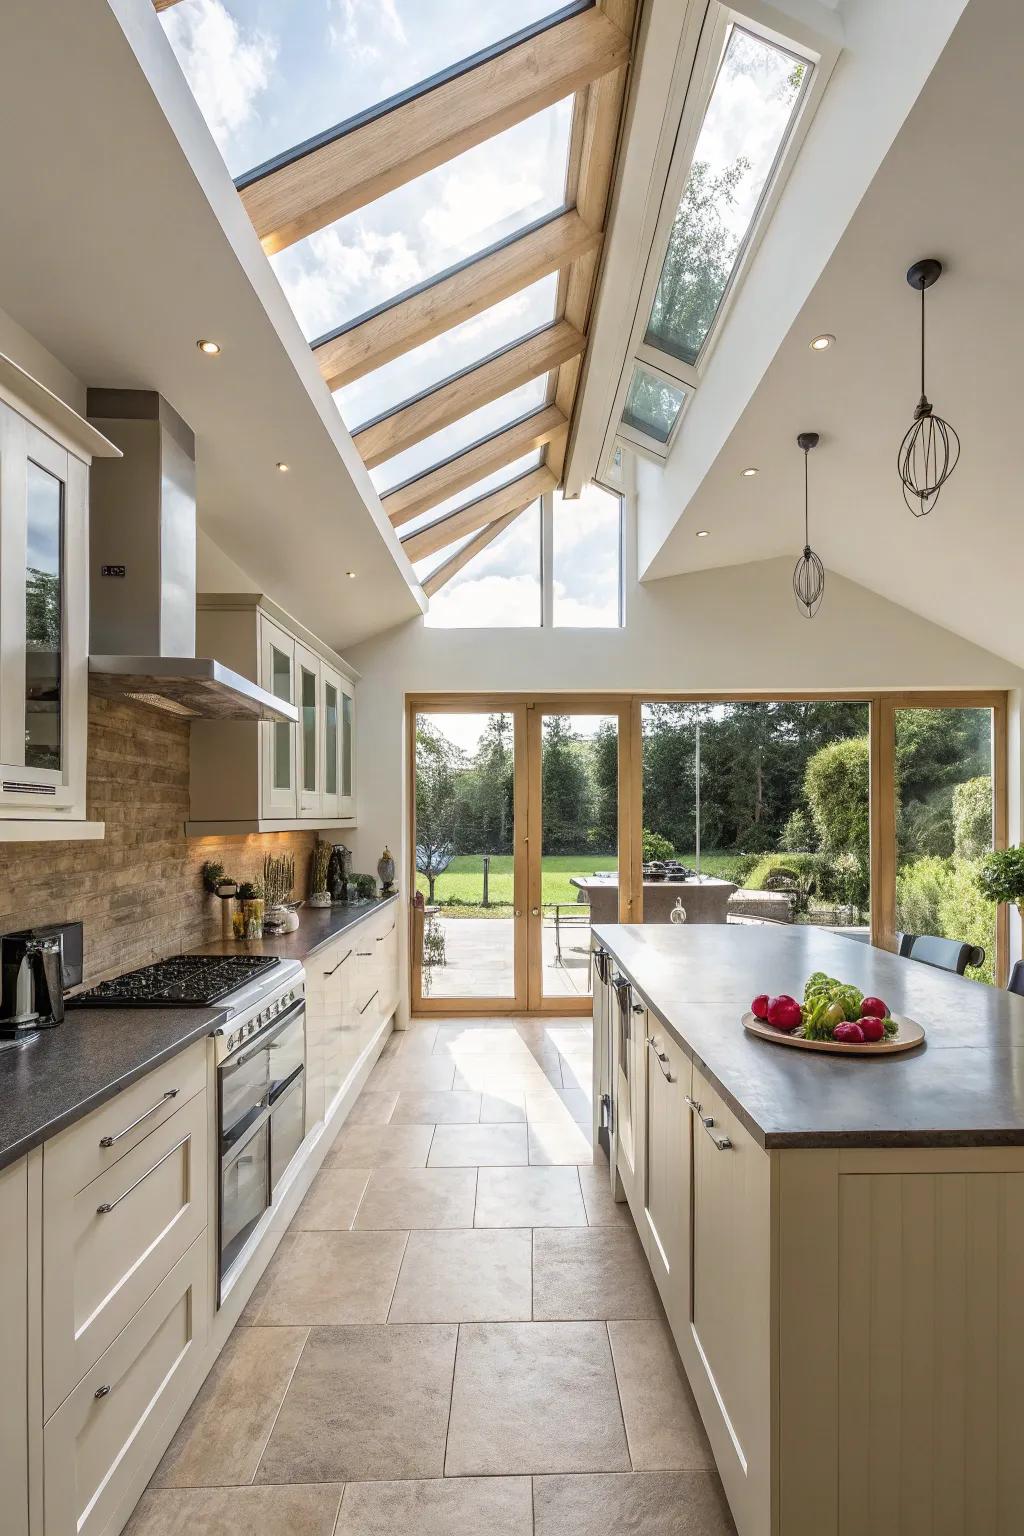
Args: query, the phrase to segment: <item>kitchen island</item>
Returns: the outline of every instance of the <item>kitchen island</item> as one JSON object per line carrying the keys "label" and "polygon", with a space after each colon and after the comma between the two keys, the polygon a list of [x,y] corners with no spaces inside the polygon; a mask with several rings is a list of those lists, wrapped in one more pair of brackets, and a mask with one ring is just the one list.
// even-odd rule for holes
{"label": "kitchen island", "polygon": [[[1024,1000],[808,927],[698,927],[596,927],[595,1100],[611,1098],[611,1173],[617,1195],[627,1200],[711,1440],[740,1536],[860,1536],[869,1532],[1007,1533],[1024,1529],[1024,1105]],[[801,994],[808,974],[820,970],[850,982],[925,1026],[926,1042],[906,1055],[861,1060],[796,1049],[748,1036],[739,1021],[759,992]]]}

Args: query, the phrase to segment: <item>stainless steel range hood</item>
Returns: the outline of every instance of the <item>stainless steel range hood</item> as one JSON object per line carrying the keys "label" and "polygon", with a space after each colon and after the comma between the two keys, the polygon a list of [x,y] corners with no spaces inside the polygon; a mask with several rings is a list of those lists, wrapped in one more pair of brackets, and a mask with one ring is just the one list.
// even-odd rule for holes
{"label": "stainless steel range hood", "polygon": [[123,452],[123,459],[94,461],[90,495],[90,683],[95,692],[130,698],[177,715],[204,718],[298,722],[297,709],[215,659],[195,656],[196,540],[195,441],[192,430],[160,395],[152,391],[89,389],[87,414]]}

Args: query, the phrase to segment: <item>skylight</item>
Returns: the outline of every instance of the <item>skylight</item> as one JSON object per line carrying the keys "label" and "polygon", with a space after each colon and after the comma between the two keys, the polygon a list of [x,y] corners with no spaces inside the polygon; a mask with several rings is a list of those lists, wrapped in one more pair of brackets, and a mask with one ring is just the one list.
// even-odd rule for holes
{"label": "skylight", "polygon": [[541,451],[537,449],[502,467],[436,505],[401,524],[400,535],[404,537],[477,500],[492,491],[507,484],[538,467],[541,461]]}
{"label": "skylight", "polygon": [[232,175],[237,177],[462,63],[481,51],[494,48],[515,33],[538,26],[559,7],[550,0],[489,0],[484,4],[467,4],[460,0],[187,0],[160,13],[166,33]]}
{"label": "skylight", "polygon": [[308,340],[312,340],[399,296],[560,209],[564,203],[573,100],[569,97],[467,151],[272,257],[275,272]]}
{"label": "skylight", "polygon": [[[538,627],[541,623],[541,507],[538,501],[500,533],[433,597],[425,621],[428,626],[454,628]],[[453,551],[446,550],[429,562],[420,562],[434,571]]]}
{"label": "skylight", "polygon": [[552,580],[552,621],[556,627],[612,628],[621,624],[621,498],[590,483],[576,500],[565,500],[557,490],[553,495]]}
{"label": "skylight", "polygon": [[547,384],[546,377],[540,377],[469,413],[454,423],[393,457],[371,471],[371,478],[378,493],[382,495],[536,410],[545,403]]}
{"label": "skylight", "polygon": [[627,395],[622,418],[623,425],[645,434],[662,444],[667,444],[687,397],[687,392],[680,386],[649,368],[636,365]]}
{"label": "skylight", "polygon": [[693,156],[693,162],[673,223],[645,340],[690,364],[694,364],[709,332],[792,117],[808,69],[805,61],[735,25],[731,30]]}
{"label": "skylight", "polygon": [[333,397],[347,425],[353,431],[512,344],[554,319],[558,284],[556,272],[539,281],[337,391]]}

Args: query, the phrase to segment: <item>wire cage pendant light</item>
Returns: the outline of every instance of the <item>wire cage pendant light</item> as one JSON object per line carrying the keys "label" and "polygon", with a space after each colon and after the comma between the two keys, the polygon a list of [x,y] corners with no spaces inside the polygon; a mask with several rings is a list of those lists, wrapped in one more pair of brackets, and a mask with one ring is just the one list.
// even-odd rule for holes
{"label": "wire cage pendant light", "polygon": [[938,259],[928,258],[914,263],[906,274],[908,285],[921,293],[921,394],[914,412],[914,421],[902,440],[898,457],[898,465],[904,500],[915,517],[926,516],[935,506],[942,488],[956,467],[960,451],[960,440],[954,428],[934,412],[925,390],[925,292],[941,276],[942,266]]}
{"label": "wire cage pendant light", "polygon": [[813,618],[821,604],[825,585],[825,569],[820,557],[812,550],[809,539],[808,457],[810,450],[818,446],[819,434],[815,432],[801,432],[797,438],[797,444],[804,453],[805,523],[805,541],[803,550],[795,565],[793,576],[793,588],[798,607],[808,618]]}

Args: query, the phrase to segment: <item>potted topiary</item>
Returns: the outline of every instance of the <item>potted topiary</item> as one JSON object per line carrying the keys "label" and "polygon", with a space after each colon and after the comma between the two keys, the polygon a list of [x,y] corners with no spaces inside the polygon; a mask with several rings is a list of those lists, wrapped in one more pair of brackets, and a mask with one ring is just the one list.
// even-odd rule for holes
{"label": "potted topiary", "polygon": [[1024,920],[1024,846],[1015,846],[992,851],[983,856],[978,867],[977,880],[979,888],[985,897],[998,903],[1009,903],[1015,905]]}

